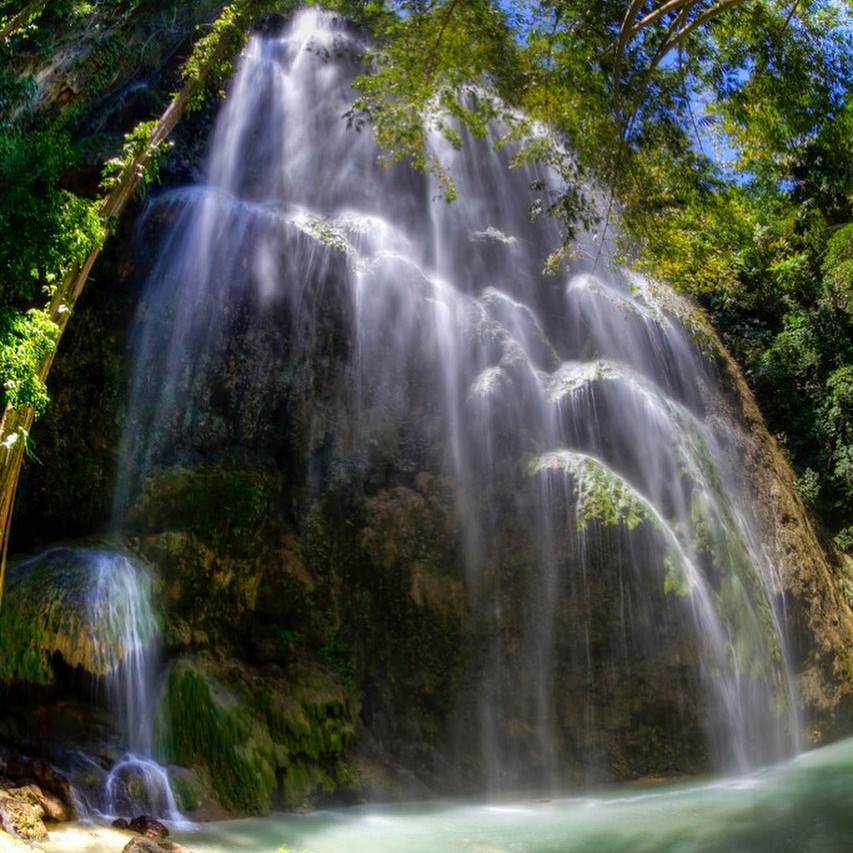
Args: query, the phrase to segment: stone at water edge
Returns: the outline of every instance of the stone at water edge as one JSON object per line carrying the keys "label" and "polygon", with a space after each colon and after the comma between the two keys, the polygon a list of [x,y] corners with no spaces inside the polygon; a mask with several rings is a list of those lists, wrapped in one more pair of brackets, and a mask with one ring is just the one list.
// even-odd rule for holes
{"label": "stone at water edge", "polygon": [[7,757],[3,771],[4,775],[15,782],[18,787],[35,785],[44,797],[42,803],[45,813],[49,819],[63,822],[76,819],[77,815],[71,785],[67,778],[46,761],[15,756]]}
{"label": "stone at water edge", "polygon": [[162,839],[168,836],[169,832],[166,826],[152,816],[143,814],[135,817],[128,822],[127,827],[131,830],[149,838]]}
{"label": "stone at water edge", "polygon": [[42,841],[48,839],[48,832],[41,818],[41,809],[23,800],[6,795],[0,798],[0,826],[9,834],[28,841]]}
{"label": "stone at water edge", "polygon": [[188,849],[177,843],[172,841],[161,839],[157,839],[146,837],[140,837],[132,839],[123,849],[121,853],[192,853]]}
{"label": "stone at water edge", "polygon": [[41,817],[53,822],[66,822],[73,819],[73,814],[57,796],[46,790],[34,784],[30,784],[20,787],[8,789],[9,795],[16,799],[23,800],[36,808],[41,809]]}

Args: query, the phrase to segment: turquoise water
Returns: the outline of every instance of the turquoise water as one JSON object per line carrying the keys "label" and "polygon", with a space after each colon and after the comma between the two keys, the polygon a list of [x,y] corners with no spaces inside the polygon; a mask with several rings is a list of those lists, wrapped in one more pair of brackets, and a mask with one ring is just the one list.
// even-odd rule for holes
{"label": "turquoise water", "polygon": [[229,851],[273,853],[280,847],[315,853],[549,853],[650,851],[727,851],[811,851],[827,853],[853,850],[853,738],[744,777],[613,788],[588,796],[489,802],[434,802],[412,805],[369,806],[321,811],[307,815],[281,815],[207,825],[192,833],[176,833],[174,838],[196,853],[225,853]]}

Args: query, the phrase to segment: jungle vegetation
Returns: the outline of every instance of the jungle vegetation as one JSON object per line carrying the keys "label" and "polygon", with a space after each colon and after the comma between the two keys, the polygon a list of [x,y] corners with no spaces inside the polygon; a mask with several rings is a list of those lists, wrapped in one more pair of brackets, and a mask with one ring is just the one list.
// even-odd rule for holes
{"label": "jungle vegetation", "polygon": [[[370,30],[376,41],[347,119],[356,131],[375,133],[388,159],[405,159],[437,175],[448,202],[457,191],[425,144],[433,130],[462,145],[461,127],[481,137],[493,119],[503,120],[505,142],[518,145],[517,159],[545,160],[560,178],[556,186],[543,186],[530,216],[557,216],[566,239],[548,262],[557,271],[580,228],[604,237],[617,234],[622,260],[691,294],[707,312],[726,345],[739,361],[772,429],[786,447],[799,478],[801,493],[840,548],[853,552],[853,106],[853,10],[843,0],[332,0],[326,3]],[[4,413],[0,425],[0,536],[5,545],[19,468],[29,444],[30,424],[48,403],[45,381],[59,337],[94,259],[129,197],[156,176],[156,163],[179,116],[218,92],[249,29],[265,14],[292,10],[294,2],[178,0],[0,0],[0,391]],[[123,88],[141,82],[152,89],[145,113],[122,123],[106,111]],[[46,99],[43,69],[72,62],[77,90]]]}

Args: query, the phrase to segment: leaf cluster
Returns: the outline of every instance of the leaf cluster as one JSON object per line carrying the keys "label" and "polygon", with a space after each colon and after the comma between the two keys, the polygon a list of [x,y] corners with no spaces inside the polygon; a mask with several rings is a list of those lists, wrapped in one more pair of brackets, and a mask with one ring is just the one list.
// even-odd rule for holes
{"label": "leaf cluster", "polygon": [[[853,193],[853,115],[850,98],[853,75],[853,18],[847,5],[827,0],[636,0],[541,0],[389,2],[372,2],[362,23],[372,26],[378,40],[371,71],[356,83],[360,96],[349,119],[359,127],[369,123],[389,159],[405,159],[436,174],[446,199],[457,192],[430,144],[435,132],[459,146],[466,132],[479,137],[500,125],[499,140],[519,145],[514,162],[534,159],[549,165],[556,187],[543,187],[537,211],[560,219],[567,247],[578,228],[618,231],[621,260],[698,297],[745,370],[771,425],[783,439],[827,526],[853,545],[850,424],[847,405],[851,363],[853,269],[850,228]],[[556,251],[548,265],[557,270],[565,252]],[[336,7],[349,12],[354,4],[339,2]]]}

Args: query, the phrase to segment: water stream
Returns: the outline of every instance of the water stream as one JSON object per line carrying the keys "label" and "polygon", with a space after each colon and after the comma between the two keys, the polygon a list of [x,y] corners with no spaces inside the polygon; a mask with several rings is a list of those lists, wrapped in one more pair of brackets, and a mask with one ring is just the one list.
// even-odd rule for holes
{"label": "water stream", "polygon": [[[166,770],[154,760],[153,727],[159,664],[158,642],[160,629],[152,606],[152,582],[147,570],[122,554],[105,550],[81,549],[71,553],[92,566],[88,597],[87,620],[94,637],[98,638],[94,644],[95,672],[102,673],[107,706],[115,718],[118,740],[126,751],[112,766],[101,784],[87,791],[88,807],[108,819],[119,816],[130,817],[140,814],[151,814],[176,822],[183,820],[171,790]],[[78,770],[87,763],[86,756],[79,756]],[[97,764],[91,759],[91,771],[96,772]]]}

